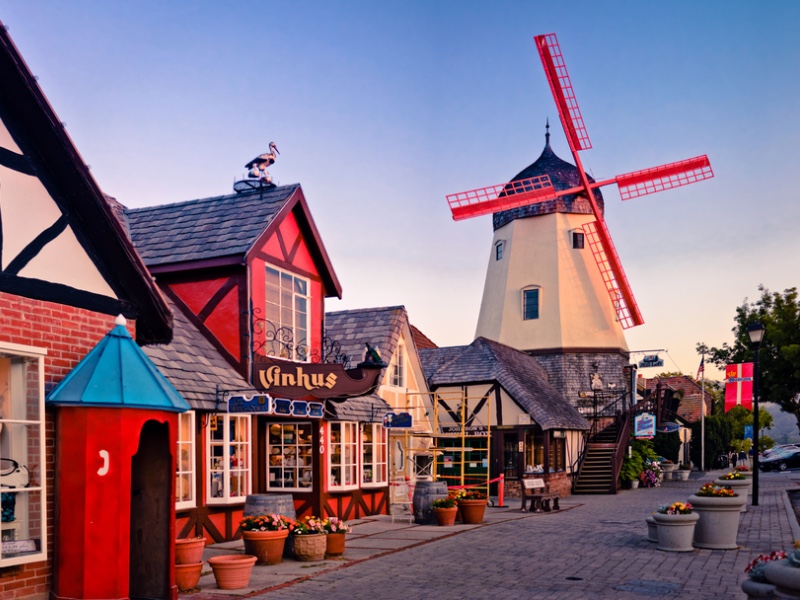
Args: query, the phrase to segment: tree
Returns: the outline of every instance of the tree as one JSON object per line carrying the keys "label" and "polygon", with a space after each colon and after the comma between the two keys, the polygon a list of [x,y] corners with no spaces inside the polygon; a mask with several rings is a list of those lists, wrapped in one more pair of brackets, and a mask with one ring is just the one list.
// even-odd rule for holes
{"label": "tree", "polygon": [[[736,340],[729,346],[726,342],[719,348],[707,348],[709,361],[722,369],[728,364],[752,362],[755,358],[747,331],[747,324],[758,322],[764,325],[766,330],[759,352],[760,382],[760,400],[777,404],[783,411],[794,415],[800,430],[800,299],[796,288],[790,288],[781,293],[772,293],[761,284],[758,289],[762,296],[754,302],[748,303],[747,299],[736,309],[735,326],[731,329]],[[698,345],[699,352],[703,345]]]}
{"label": "tree", "polygon": [[[716,468],[714,462],[717,456],[727,453],[730,447],[731,437],[731,431],[730,422],[722,416],[710,416],[705,419],[704,465],[706,469]],[[701,463],[701,422],[697,421],[691,426],[692,440],[690,448],[690,456],[693,463],[699,467]]]}

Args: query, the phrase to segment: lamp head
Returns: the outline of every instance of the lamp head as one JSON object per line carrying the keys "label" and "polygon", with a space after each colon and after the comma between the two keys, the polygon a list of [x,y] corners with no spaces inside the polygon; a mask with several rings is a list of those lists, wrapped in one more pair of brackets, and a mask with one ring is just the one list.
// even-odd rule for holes
{"label": "lamp head", "polygon": [[765,327],[759,322],[747,324],[747,329],[750,340],[752,345],[757,348],[761,343],[764,337],[765,331]]}

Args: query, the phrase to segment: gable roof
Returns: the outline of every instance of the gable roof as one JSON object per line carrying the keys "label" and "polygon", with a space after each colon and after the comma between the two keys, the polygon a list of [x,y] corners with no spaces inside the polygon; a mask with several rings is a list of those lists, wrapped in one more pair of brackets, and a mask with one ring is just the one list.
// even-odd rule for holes
{"label": "gable roof", "polygon": [[38,177],[63,215],[65,220],[118,299],[99,297],[50,282],[31,282],[12,274],[0,273],[0,290],[48,301],[58,302],[109,314],[121,313],[136,320],[137,339],[141,344],[169,341],[171,333],[171,314],[142,261],[106,202],[104,196],[8,34],[4,25],[0,23],[0,116],[23,154],[0,148],[0,165]]}
{"label": "gable roof", "polygon": [[458,385],[497,381],[509,394],[543,429],[573,429],[584,430],[589,428],[589,423],[572,405],[568,403],[548,381],[546,372],[536,359],[513,348],[479,336],[470,346],[419,350],[429,384],[433,388],[451,385]]}
{"label": "gable roof", "polygon": [[325,287],[326,295],[341,297],[341,288],[310,212],[299,183],[285,186],[267,186],[239,193],[143,208],[125,209],[125,215],[131,239],[152,273],[182,269],[191,263],[214,264],[241,264],[260,239],[279,224],[283,215],[294,212],[311,251],[320,266],[319,273]]}
{"label": "gable roof", "polygon": [[259,393],[228,363],[211,343],[192,323],[174,303],[167,297],[174,316],[173,338],[169,344],[148,346],[143,349],[145,353],[164,375],[171,384],[194,409],[203,410],[221,410],[222,406],[217,406],[217,398],[222,399],[222,395],[216,392],[235,392],[250,396]]}
{"label": "gable roof", "polygon": [[325,335],[331,342],[339,344],[339,352],[348,357],[351,368],[363,360],[367,342],[378,351],[382,359],[388,363],[394,353],[401,335],[402,326],[408,322],[407,312],[403,306],[394,306],[329,312],[325,314]]}

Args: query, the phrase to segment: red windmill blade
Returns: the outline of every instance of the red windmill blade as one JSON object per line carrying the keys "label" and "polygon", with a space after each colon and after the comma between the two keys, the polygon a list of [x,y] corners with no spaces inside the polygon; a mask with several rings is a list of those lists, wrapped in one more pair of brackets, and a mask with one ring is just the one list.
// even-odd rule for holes
{"label": "red windmill blade", "polygon": [[447,195],[454,221],[507,210],[568,195],[579,194],[588,199],[596,220],[584,226],[585,233],[621,326],[625,329],[639,325],[644,322],[623,269],[601,211],[596,201],[593,190],[608,184],[617,184],[621,198],[626,200],[712,178],[713,172],[706,155],[625,174],[601,181],[589,182],[578,153],[592,147],[556,36],[552,33],[534,37],[580,179],[580,185],[564,190],[555,191],[548,175]]}

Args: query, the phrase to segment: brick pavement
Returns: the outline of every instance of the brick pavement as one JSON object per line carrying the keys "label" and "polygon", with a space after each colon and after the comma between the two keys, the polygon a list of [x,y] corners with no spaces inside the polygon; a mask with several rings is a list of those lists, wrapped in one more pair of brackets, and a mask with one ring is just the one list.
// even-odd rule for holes
{"label": "brick pavement", "polygon": [[[255,567],[253,588],[235,594],[267,600],[358,599],[404,600],[430,597],[438,600],[478,598],[528,599],[617,598],[745,599],[740,587],[747,563],[759,553],[788,548],[800,535],[800,531],[785,492],[800,485],[800,473],[761,473],[759,507],[748,506],[740,521],[737,550],[696,550],[684,553],[661,552],[648,539],[644,520],[661,504],[686,500],[699,486],[722,472],[714,472],[704,475],[695,473],[688,482],[667,482],[660,488],[621,491],[617,496],[572,496],[561,502],[561,512],[520,514],[518,500],[507,500],[508,508],[488,508],[484,526],[443,528],[391,523],[387,517],[369,518],[354,526],[343,562],[327,561],[314,565],[288,560],[267,574],[268,567]],[[223,600],[233,594],[214,589],[213,579],[205,576],[198,594],[180,596],[187,600]]]}

